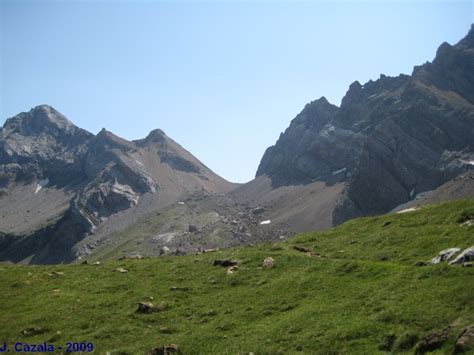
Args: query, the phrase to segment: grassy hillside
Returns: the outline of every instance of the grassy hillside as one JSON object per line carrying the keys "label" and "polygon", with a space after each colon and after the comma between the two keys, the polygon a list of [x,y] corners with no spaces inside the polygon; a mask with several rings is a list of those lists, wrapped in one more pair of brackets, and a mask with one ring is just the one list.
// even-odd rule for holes
{"label": "grassy hillside", "polygon": [[[299,235],[287,242],[243,247],[199,255],[136,260],[106,261],[99,265],[23,266],[0,264],[0,341],[37,343],[46,341],[61,345],[69,341],[93,342],[97,353],[140,354],[160,345],[174,343],[184,353],[276,354],[280,353],[365,354],[383,353],[391,346],[391,352],[413,353],[423,336],[449,327],[448,338],[435,353],[442,354],[452,353],[456,339],[464,328],[474,323],[474,267],[450,266],[446,264],[418,267],[415,262],[432,259],[440,250],[450,247],[466,248],[474,244],[474,226],[461,226],[460,221],[474,217],[474,199],[425,207],[415,212],[354,220],[329,231]],[[239,259],[239,269],[229,276],[225,268],[212,265],[214,259]],[[145,314],[135,313],[139,301],[148,301],[160,306],[156,312]],[[44,333],[30,336],[23,335],[21,330],[39,326]],[[295,246],[309,248],[323,257],[314,257],[294,249]],[[271,255],[275,261],[274,268],[262,268],[262,261]],[[126,268],[129,272],[119,273],[116,268]]]}

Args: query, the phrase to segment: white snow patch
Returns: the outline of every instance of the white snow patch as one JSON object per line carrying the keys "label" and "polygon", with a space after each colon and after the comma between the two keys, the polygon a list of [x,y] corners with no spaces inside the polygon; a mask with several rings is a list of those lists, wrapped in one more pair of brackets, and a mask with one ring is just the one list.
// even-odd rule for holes
{"label": "white snow patch", "polygon": [[413,197],[415,190],[416,189],[412,189],[410,192],[410,197]]}
{"label": "white snow patch", "polygon": [[173,232],[174,233],[166,233],[158,235],[152,238],[153,241],[161,241],[165,243],[168,243],[177,236],[177,233]]}
{"label": "white snow patch", "polygon": [[344,168],[341,169],[336,171],[332,172],[332,175],[336,175],[340,173],[344,172],[348,169],[344,167]]}
{"label": "white snow patch", "polygon": [[49,183],[49,179],[47,177],[46,179],[40,180],[39,180],[36,188],[35,193],[36,194],[44,187]]}
{"label": "white snow patch", "polygon": [[180,204],[178,205],[185,205],[185,202],[180,201],[176,203]]}
{"label": "white snow patch", "polygon": [[405,209],[397,212],[398,214],[400,213],[404,213],[411,212],[415,211],[419,209],[418,207],[410,207],[412,208]]}
{"label": "white snow patch", "polygon": [[136,159],[135,158],[135,162],[141,167],[144,168],[144,166],[142,162]]}
{"label": "white snow patch", "polygon": [[267,225],[271,223],[271,220],[265,220],[261,222],[260,221],[260,225]]}

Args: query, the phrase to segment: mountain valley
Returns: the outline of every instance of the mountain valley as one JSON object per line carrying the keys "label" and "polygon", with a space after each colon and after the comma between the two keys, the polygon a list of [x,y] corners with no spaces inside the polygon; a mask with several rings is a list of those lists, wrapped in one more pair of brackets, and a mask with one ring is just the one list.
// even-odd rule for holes
{"label": "mountain valley", "polygon": [[363,85],[356,81],[350,87],[340,107],[331,104],[323,97],[306,105],[276,142],[263,156],[254,180],[244,184],[233,184],[218,176],[158,128],[142,140],[128,141],[104,129],[95,135],[79,128],[51,106],[41,105],[7,120],[0,132],[0,260],[35,264],[72,262],[102,255],[137,254],[156,256],[166,253],[180,254],[260,242],[284,240],[295,233],[329,228],[352,218],[386,213],[403,205],[415,205],[473,196],[474,138],[474,27],[466,37],[453,46],[445,43],[440,46],[433,61],[414,68],[412,75],[384,76]]}

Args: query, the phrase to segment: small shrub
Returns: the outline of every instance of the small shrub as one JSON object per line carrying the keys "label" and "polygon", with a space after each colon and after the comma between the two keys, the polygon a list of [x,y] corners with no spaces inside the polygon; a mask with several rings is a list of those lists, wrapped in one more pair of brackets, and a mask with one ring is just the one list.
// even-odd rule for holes
{"label": "small shrub", "polygon": [[399,351],[402,351],[412,349],[415,345],[419,339],[418,336],[412,333],[406,333],[400,337],[396,342],[395,345],[395,349]]}
{"label": "small shrub", "polygon": [[474,219],[474,214],[472,211],[468,211],[464,210],[459,215],[456,220],[456,223],[463,223],[467,221],[472,220]]}
{"label": "small shrub", "polygon": [[396,339],[396,336],[393,334],[386,336],[383,341],[379,344],[378,349],[382,351],[389,351],[392,349]]}

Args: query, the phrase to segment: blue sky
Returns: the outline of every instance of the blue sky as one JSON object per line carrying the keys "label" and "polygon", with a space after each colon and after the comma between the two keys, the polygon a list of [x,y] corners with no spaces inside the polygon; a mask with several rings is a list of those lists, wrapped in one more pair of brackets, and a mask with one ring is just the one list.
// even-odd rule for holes
{"label": "blue sky", "polygon": [[160,128],[216,172],[231,181],[242,182],[252,179],[265,149],[274,144],[280,134],[306,103],[322,96],[338,105],[351,82],[358,80],[362,83],[386,75],[410,74],[414,66],[433,59],[437,48],[444,41],[454,44],[466,34],[473,20],[473,6],[471,1],[212,1],[44,1],[0,0],[1,21],[0,121],[40,104],[52,105],[79,126],[95,133],[103,127],[127,139],[144,138],[153,128]]}

